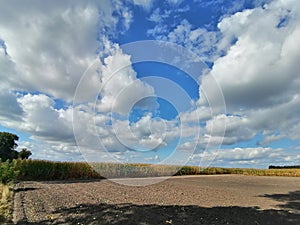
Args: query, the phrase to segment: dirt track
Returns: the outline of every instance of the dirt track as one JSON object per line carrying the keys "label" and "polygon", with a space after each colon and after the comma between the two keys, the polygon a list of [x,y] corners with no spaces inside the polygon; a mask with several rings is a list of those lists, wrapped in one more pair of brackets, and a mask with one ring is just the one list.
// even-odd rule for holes
{"label": "dirt track", "polygon": [[14,208],[14,223],[19,224],[138,224],[142,225],[149,224],[205,224],[214,225],[227,224],[246,225],[250,224],[257,225],[263,225],[267,224],[278,225],[300,224],[300,178],[276,177],[263,177],[228,175],[216,175],[212,176],[205,176],[172,178],[154,185],[137,187],[120,185],[108,180],[73,182],[22,182],[16,185]]}

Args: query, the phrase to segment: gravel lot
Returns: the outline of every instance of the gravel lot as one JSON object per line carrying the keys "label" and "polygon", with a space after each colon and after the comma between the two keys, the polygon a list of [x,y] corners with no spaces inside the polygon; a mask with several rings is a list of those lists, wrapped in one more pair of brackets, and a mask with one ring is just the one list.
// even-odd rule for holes
{"label": "gravel lot", "polygon": [[[300,225],[300,178],[280,177],[264,177],[229,175],[215,175],[211,176],[195,176],[175,177],[153,185],[143,186],[131,186],[121,185],[110,180],[86,181],[32,182],[22,182],[17,184],[15,188],[14,211],[14,224],[138,224],[142,225],[151,224],[201,224],[218,225],[227,224],[246,225],[251,224],[256,225],[275,224],[282,225]],[[143,179],[133,179],[129,181],[143,183]]]}

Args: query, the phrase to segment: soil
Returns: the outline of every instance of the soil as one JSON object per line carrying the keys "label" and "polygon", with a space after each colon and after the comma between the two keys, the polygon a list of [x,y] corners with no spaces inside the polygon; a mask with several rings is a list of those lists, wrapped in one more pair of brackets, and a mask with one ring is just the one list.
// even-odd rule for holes
{"label": "soil", "polygon": [[[119,184],[120,180],[67,181],[21,182],[15,186],[14,207],[13,224],[137,224],[142,225],[155,224],[196,224],[221,225],[225,224],[236,225],[293,225],[300,225],[300,178],[280,177],[264,177],[229,175],[214,175],[212,176],[194,176],[174,177],[153,185],[143,186],[131,186]],[[147,179],[129,179],[130,183],[141,184]]]}

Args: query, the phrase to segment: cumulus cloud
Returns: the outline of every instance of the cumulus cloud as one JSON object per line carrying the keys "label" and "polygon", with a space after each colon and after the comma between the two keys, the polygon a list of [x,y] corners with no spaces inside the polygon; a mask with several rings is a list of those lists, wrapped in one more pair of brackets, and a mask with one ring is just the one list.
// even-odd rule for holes
{"label": "cumulus cloud", "polygon": [[[219,26],[225,37],[224,39],[234,36],[237,40],[236,44],[231,47],[225,57],[222,57],[216,61],[211,73],[219,82],[222,88],[228,107],[237,107],[241,108],[248,107],[262,107],[277,104],[287,101],[294,95],[296,91],[293,87],[295,82],[298,83],[297,68],[295,58],[299,58],[299,54],[295,53],[295,46],[293,42],[298,37],[299,33],[298,29],[292,22],[285,27],[279,28],[277,26],[280,21],[281,16],[287,15],[286,12],[270,5],[270,9],[257,9],[249,10],[236,14],[231,17],[223,19]],[[265,33],[260,31],[265,29]]]}
{"label": "cumulus cloud", "polygon": [[54,101],[49,97],[43,94],[35,95],[30,94],[26,94],[25,96],[19,98],[18,101],[23,111],[22,118],[23,116],[23,122],[15,125],[15,127],[32,134],[33,137],[41,140],[52,141],[57,141],[70,142],[74,143],[71,121],[72,112],[69,108],[65,110],[61,109],[58,110],[54,108]]}
{"label": "cumulus cloud", "polygon": [[[218,27],[220,33],[213,42],[215,46],[214,56],[218,56],[209,72],[200,79],[200,97],[195,110],[180,113],[182,121],[188,124],[186,131],[190,133],[196,132],[194,125],[201,125],[196,154],[192,161],[204,163],[205,159],[217,158],[222,165],[227,165],[226,161],[242,165],[261,165],[266,166],[269,162],[263,162],[264,157],[271,157],[276,165],[281,159],[288,164],[292,161],[285,161],[289,150],[266,148],[241,148],[229,150],[214,151],[208,154],[204,149],[211,149],[215,145],[232,145],[253,140],[258,134],[262,134],[262,140],[256,143],[267,146],[273,142],[283,139],[294,140],[299,140],[300,123],[299,118],[299,69],[300,50],[296,42],[299,38],[300,4],[296,1],[274,1],[261,7],[246,10],[225,17],[219,22]],[[181,43],[190,48],[189,43],[197,43],[190,40],[208,32],[191,27],[188,21],[184,21],[163,38]],[[219,110],[212,111],[211,104],[215,106],[220,105],[220,89],[225,99],[226,113]],[[178,149],[182,151],[188,150],[192,142],[187,141],[180,144]],[[216,80],[220,88],[218,90],[212,80]],[[219,55],[223,50],[226,55]],[[197,151],[203,152],[197,155]]]}
{"label": "cumulus cloud", "polygon": [[[215,29],[215,25],[224,18],[237,12],[243,11],[246,5],[253,8],[260,7],[268,2],[268,0],[259,0],[251,2],[251,3],[245,0],[241,1],[229,1],[225,2],[221,0],[215,0],[209,1],[197,0],[193,1],[193,7],[187,2],[180,1],[174,0],[176,1],[168,1],[171,6],[182,6],[179,8],[169,10],[162,7],[154,10],[149,18],[150,21],[155,23],[154,27],[148,30],[148,35],[154,37],[155,39],[168,41],[179,44],[199,55],[203,61],[209,62],[213,62],[221,55],[228,50],[229,45],[225,45],[226,42],[224,36],[222,39],[222,34],[219,29]],[[213,13],[208,23],[201,27],[198,27],[187,14],[183,14],[187,12],[194,13],[193,8],[196,6],[200,10],[207,9]],[[199,20],[201,20],[201,16],[200,14]],[[223,44],[219,44],[220,40]]]}
{"label": "cumulus cloud", "polygon": [[[209,90],[206,94],[212,99],[217,98],[216,89],[210,88],[210,83],[205,79],[210,76],[215,78],[219,84],[223,93],[225,100],[227,112],[231,114],[218,119],[226,119],[227,129],[225,135],[224,144],[232,144],[251,139],[259,132],[264,132],[265,143],[284,137],[292,139],[297,139],[300,137],[295,133],[299,126],[299,120],[297,115],[299,114],[299,66],[300,52],[298,46],[295,41],[299,39],[299,14],[300,16],[299,3],[296,1],[274,1],[269,4],[262,7],[242,11],[221,20],[218,26],[223,36],[222,40],[218,42],[220,48],[224,49],[229,45],[227,54],[216,60],[208,76],[203,76],[201,84],[205,90]],[[274,140],[274,134],[279,132],[281,133]],[[238,40],[232,45],[233,39]],[[234,117],[231,115],[238,115]]]}
{"label": "cumulus cloud", "polygon": [[[218,24],[218,32],[195,26],[185,19],[177,19],[170,26],[165,23],[174,13],[169,10],[155,9],[149,19],[157,25],[147,33],[158,39],[169,41],[182,45],[205,59],[214,61],[212,68],[200,78],[199,99],[188,111],[180,111],[178,118],[171,120],[156,118],[151,114],[145,114],[136,122],[129,121],[127,116],[134,105],[150,111],[159,107],[155,101],[147,102],[146,97],[156,95],[154,87],[139,79],[131,64],[131,56],[123,52],[120,46],[112,41],[118,30],[121,34],[128,29],[132,21],[132,12],[121,1],[79,2],[68,1],[43,3],[27,1],[16,4],[13,0],[3,5],[0,10],[0,44],[0,121],[2,125],[30,133],[35,142],[22,144],[27,147],[46,149],[37,151],[35,157],[42,157],[47,150],[47,155],[56,158],[61,156],[80,158],[76,146],[76,142],[89,160],[113,158],[123,160],[137,159],[139,151],[165,149],[179,142],[178,157],[196,150],[190,161],[195,163],[199,158],[210,159],[216,158],[216,164],[225,165],[227,161],[242,165],[263,165],[283,159],[287,162],[295,162],[299,157],[295,156],[293,161],[282,149],[267,147],[271,143],[282,139],[299,140],[300,123],[299,118],[300,109],[299,74],[300,49],[298,43],[300,36],[300,5],[298,1],[275,0],[263,6],[224,16]],[[223,149],[218,151],[213,148],[218,145],[233,145],[253,139],[258,133],[262,133],[261,147]],[[149,11],[153,5],[152,1],[133,0],[133,3]],[[161,157],[155,151],[148,159],[159,161]],[[182,1],[169,1],[172,6],[180,5]],[[64,103],[63,107],[56,107],[58,99]],[[224,95],[227,113],[222,105]],[[75,104],[71,104],[76,89]]]}
{"label": "cumulus cloud", "polygon": [[139,119],[139,120],[133,123],[129,124],[129,121],[125,120],[117,120],[113,121],[112,127],[112,131],[111,135],[116,137],[120,143],[121,143],[127,148],[132,150],[141,151],[157,151],[166,147],[172,144],[180,135],[180,131],[175,121],[171,121],[165,120],[161,118],[154,118],[150,112]]}
{"label": "cumulus cloud", "polygon": [[[71,105],[57,109],[55,105],[56,102],[54,98],[45,94],[26,94],[20,93],[2,94],[0,99],[5,105],[5,101],[10,101],[7,107],[3,109],[2,117],[1,124],[11,127],[30,134],[33,140],[49,143],[48,150],[58,157],[66,153],[65,157],[73,152],[77,154],[75,150],[76,143],[84,155],[93,160],[98,159],[109,158],[109,153],[114,155],[118,152],[124,152],[131,148],[135,149],[142,148],[153,149],[166,145],[164,138],[164,122],[155,120],[148,116],[143,117],[140,121],[130,125],[128,120],[121,120],[116,117],[111,117],[111,113],[118,113],[129,112],[134,103],[138,102],[142,98],[149,95],[153,96],[154,92],[151,86],[145,84],[136,78],[136,74],[131,67],[130,57],[122,53],[121,49],[118,47],[111,49],[114,53],[106,57],[103,64],[98,62],[96,68],[101,70],[96,73],[99,77],[100,83],[99,87],[92,92],[92,94],[98,94],[96,90],[100,89],[100,99],[97,105],[97,112],[94,111],[94,98],[88,98],[85,96],[83,104],[77,101],[75,105]],[[83,87],[82,91],[85,91],[88,86],[93,87],[94,80],[90,79]],[[21,121],[8,119],[8,116],[20,116]],[[143,102],[140,107],[150,107],[148,103]],[[45,151],[40,151],[33,157],[39,157]],[[114,123],[110,125],[110,121],[114,118]],[[103,102],[103,98],[109,101]],[[147,135],[147,129],[149,129],[149,135]],[[133,136],[128,135],[132,132]],[[75,137],[73,131],[73,127],[75,132]],[[126,92],[122,91],[127,88]],[[86,95],[86,91],[82,94]],[[152,103],[156,106],[156,102]]]}
{"label": "cumulus cloud", "polygon": [[185,123],[194,122],[198,122],[198,123],[202,121],[206,121],[212,118],[212,112],[210,108],[206,106],[199,106],[194,110],[183,112],[180,113],[180,117],[181,121]]}
{"label": "cumulus cloud", "polygon": [[282,163],[287,155],[283,149],[279,148],[275,149],[271,148],[256,147],[254,148],[237,148],[227,149],[213,150],[205,151],[199,154],[195,154],[191,157],[191,161],[195,163],[195,164],[200,162],[201,160],[203,164],[206,159],[212,159],[207,166],[233,166],[231,165],[242,167],[257,167],[266,168],[270,165],[280,162]]}
{"label": "cumulus cloud", "polygon": [[[105,125],[106,117],[102,118],[102,123],[100,116],[95,117],[89,108],[86,112],[78,107],[72,108],[69,103],[58,110],[55,105],[58,98],[64,103],[64,101],[71,102],[78,83],[85,71],[95,60],[100,50],[100,57],[108,58],[107,52],[111,46],[108,40],[110,36],[115,36],[117,27],[120,32],[128,29],[131,19],[131,12],[119,1],[114,2],[109,1],[93,2],[95,1],[81,2],[67,1],[61,2],[49,1],[42,3],[30,1],[18,2],[11,1],[4,4],[1,8],[0,18],[1,24],[0,33],[1,45],[0,49],[1,81],[0,99],[1,105],[0,114],[1,124],[31,134],[31,138],[37,141],[43,141],[50,144],[46,149],[53,151],[53,155],[62,155],[67,152],[75,152],[75,143],[72,124],[72,117],[74,112],[83,116],[80,120],[75,121],[77,127],[89,128],[82,131],[85,138],[96,134],[93,129],[94,121],[102,124],[98,129],[103,136]],[[101,75],[98,71],[84,87],[85,91],[83,99],[90,99],[101,87]],[[100,60],[93,70],[97,71],[102,65]],[[43,155],[42,150],[38,149],[37,157]],[[41,94],[25,94],[28,92],[41,92]],[[93,141],[88,145],[93,146]],[[126,74],[122,78],[130,75]],[[49,150],[47,155],[51,155]]]}
{"label": "cumulus cloud", "polygon": [[2,90],[0,90],[0,121],[8,121],[12,120],[15,121],[19,121],[22,119],[22,115],[23,111],[19,104],[18,103],[15,94],[12,93],[8,91]]}
{"label": "cumulus cloud", "polygon": [[38,159],[51,160],[55,159],[57,161],[83,161],[84,159],[81,154],[77,147],[78,146],[68,144],[66,143],[49,143],[38,141],[33,141],[29,142],[20,142],[19,145],[20,147],[24,147],[32,151],[32,157]]}
{"label": "cumulus cloud", "polygon": [[[206,126],[207,134],[210,130],[211,131],[209,136],[207,137],[211,140],[222,140],[222,144],[228,145],[237,143],[242,141],[246,141],[251,139],[255,136],[256,132],[255,131],[252,127],[250,121],[246,118],[231,115],[231,116],[222,115],[218,115],[207,122]],[[224,126],[226,126],[225,130]]]}
{"label": "cumulus cloud", "polygon": [[[44,92],[57,98],[61,98],[67,101],[71,101],[78,82],[86,69],[92,62],[96,58],[97,50],[102,48],[102,44],[98,40],[105,36],[113,35],[115,32],[115,28],[121,24],[126,28],[130,22],[128,19],[130,12],[125,12],[127,8],[122,6],[120,2],[114,4],[110,1],[102,1],[98,2],[90,1],[83,2],[75,1],[49,1],[45,2],[25,1],[21,2],[10,1],[2,5],[0,12],[0,38],[5,43],[7,55],[6,62],[14,65],[15,71],[8,69],[2,70],[0,74],[2,80],[9,83],[11,87],[19,90]],[[9,67],[5,64],[4,68]]]}
{"label": "cumulus cloud", "polygon": [[[119,46],[115,44],[114,48],[114,52],[109,56],[104,59],[104,64],[100,75],[101,79],[101,88],[99,92],[100,98],[98,106],[97,104],[97,109],[102,112],[116,112],[122,114],[128,114],[133,106],[137,103],[144,98],[151,96],[155,96],[154,89],[150,86],[138,79],[136,73],[131,66],[130,56],[123,53]],[[149,104],[144,104],[146,107],[152,107],[147,105]]]}

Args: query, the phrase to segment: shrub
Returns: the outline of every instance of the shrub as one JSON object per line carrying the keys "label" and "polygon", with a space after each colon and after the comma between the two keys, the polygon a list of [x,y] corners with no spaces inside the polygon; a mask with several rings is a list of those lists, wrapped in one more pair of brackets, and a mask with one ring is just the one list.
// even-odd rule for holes
{"label": "shrub", "polygon": [[13,181],[18,175],[19,172],[16,170],[15,165],[14,163],[8,160],[5,162],[0,163],[0,182],[4,184],[8,184],[8,183]]}

